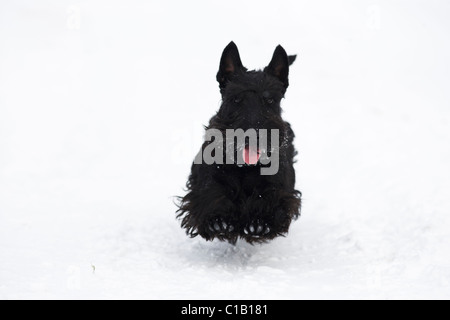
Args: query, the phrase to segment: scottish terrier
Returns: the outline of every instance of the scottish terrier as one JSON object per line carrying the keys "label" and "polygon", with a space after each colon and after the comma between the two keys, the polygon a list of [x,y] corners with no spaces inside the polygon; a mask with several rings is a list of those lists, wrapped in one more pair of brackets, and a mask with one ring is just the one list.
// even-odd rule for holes
{"label": "scottish terrier", "polygon": [[206,129],[205,140],[192,166],[187,185],[187,194],[180,198],[178,214],[182,226],[190,237],[200,236],[207,240],[217,239],[235,244],[240,237],[250,243],[262,243],[287,234],[292,221],[300,216],[301,193],[295,189],[295,173],[293,165],[296,152],[293,144],[294,134],[289,123],[282,119],[282,110],[280,104],[289,85],[289,67],[296,59],[295,55],[289,56],[281,46],[277,47],[269,64],[264,70],[249,71],[243,66],[237,46],[232,42],[224,49],[221,59],[217,79],[222,97],[222,104],[217,114],[212,117]]}

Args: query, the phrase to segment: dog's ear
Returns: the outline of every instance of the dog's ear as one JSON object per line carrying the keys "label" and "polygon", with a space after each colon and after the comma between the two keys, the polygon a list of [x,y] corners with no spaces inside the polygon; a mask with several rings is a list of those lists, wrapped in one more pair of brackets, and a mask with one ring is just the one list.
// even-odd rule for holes
{"label": "dog's ear", "polygon": [[241,61],[239,52],[236,44],[232,41],[224,50],[221,58],[219,70],[217,74],[217,80],[221,89],[225,88],[226,85],[231,79],[235,74],[245,72],[247,69],[243,66]]}
{"label": "dog's ear", "polygon": [[289,65],[291,65],[296,61],[297,55],[290,55],[289,57],[288,55]]}
{"label": "dog's ear", "polygon": [[296,56],[288,56],[286,52],[283,47],[279,45],[275,50],[271,61],[268,66],[263,71],[277,78],[284,84],[286,89],[289,85],[288,77],[289,73],[289,66],[296,60]]}

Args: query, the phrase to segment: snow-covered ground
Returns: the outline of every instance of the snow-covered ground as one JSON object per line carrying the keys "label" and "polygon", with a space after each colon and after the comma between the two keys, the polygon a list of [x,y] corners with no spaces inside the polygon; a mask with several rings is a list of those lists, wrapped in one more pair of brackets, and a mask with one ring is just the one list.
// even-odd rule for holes
{"label": "snow-covered ground", "polygon": [[[450,298],[450,43],[450,1],[355,0],[337,1],[230,1],[2,0],[0,4],[0,299],[79,299],[88,298],[188,299],[439,298]],[[290,54],[300,54],[291,71],[291,85],[284,101],[285,116],[297,134],[296,145],[300,152],[297,165],[298,187],[304,194],[303,217],[293,224],[289,235],[268,244],[253,246],[240,242],[236,245],[187,238],[175,218],[174,196],[182,195],[191,162],[202,140],[202,127],[219,107],[220,97],[215,79],[221,52],[231,39],[238,44],[244,64],[251,69],[267,65],[277,44],[282,44]]]}

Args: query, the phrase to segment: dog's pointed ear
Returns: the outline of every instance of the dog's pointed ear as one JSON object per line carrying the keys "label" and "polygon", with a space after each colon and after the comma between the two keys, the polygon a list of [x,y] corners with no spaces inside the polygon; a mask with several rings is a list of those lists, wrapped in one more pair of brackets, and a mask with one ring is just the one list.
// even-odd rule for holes
{"label": "dog's pointed ear", "polygon": [[239,52],[236,44],[232,41],[224,50],[221,58],[219,70],[217,74],[217,80],[221,89],[225,88],[226,85],[231,79],[235,74],[245,72],[247,69],[243,66],[241,61]]}
{"label": "dog's pointed ear", "polygon": [[291,65],[296,61],[297,57],[297,55],[290,55],[289,57],[288,55],[289,65]]}
{"label": "dog's pointed ear", "polygon": [[268,66],[263,71],[277,78],[284,84],[286,89],[289,85],[288,77],[289,73],[289,66],[296,60],[296,56],[288,56],[286,52],[283,47],[279,45],[275,50],[271,61]]}

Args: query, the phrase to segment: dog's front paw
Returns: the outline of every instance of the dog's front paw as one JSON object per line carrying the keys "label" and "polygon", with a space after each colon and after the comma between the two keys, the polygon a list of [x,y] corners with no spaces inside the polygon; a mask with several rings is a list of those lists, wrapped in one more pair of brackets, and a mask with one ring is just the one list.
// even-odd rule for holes
{"label": "dog's front paw", "polygon": [[216,217],[207,221],[202,229],[205,230],[199,234],[204,238],[208,240],[218,239],[222,241],[227,241],[231,243],[236,243],[239,234],[238,233],[239,228],[237,227],[237,223],[226,219],[221,217]]}
{"label": "dog's front paw", "polygon": [[270,235],[271,231],[271,228],[268,223],[261,219],[257,219],[253,221],[252,221],[243,228],[244,238],[251,242],[257,241],[264,241],[264,238]]}
{"label": "dog's front paw", "polygon": [[225,235],[225,234],[233,232],[235,229],[234,225],[226,221],[221,218],[216,218],[210,221],[209,220],[208,227],[209,231],[213,234],[220,235]]}

